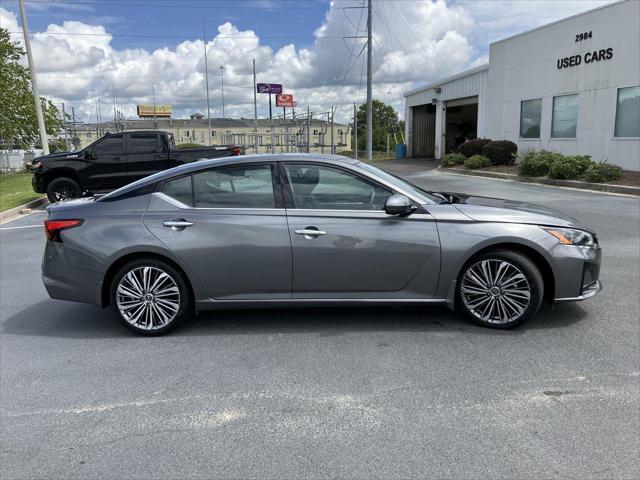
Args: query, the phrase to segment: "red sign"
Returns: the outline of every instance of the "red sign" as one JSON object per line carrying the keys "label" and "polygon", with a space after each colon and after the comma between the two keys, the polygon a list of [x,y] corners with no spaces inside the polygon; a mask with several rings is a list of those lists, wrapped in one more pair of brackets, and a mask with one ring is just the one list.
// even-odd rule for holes
{"label": "red sign", "polygon": [[279,94],[277,95],[276,96],[276,106],[279,107],[293,107],[295,106],[292,94]]}

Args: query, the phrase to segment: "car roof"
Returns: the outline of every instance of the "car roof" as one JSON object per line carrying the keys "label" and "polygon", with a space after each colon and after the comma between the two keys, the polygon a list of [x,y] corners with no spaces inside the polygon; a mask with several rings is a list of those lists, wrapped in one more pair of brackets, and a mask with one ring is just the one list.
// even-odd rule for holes
{"label": "car roof", "polygon": [[262,154],[235,156],[225,157],[210,159],[201,159],[197,161],[185,164],[162,171],[144,178],[125,186],[106,195],[100,199],[112,199],[136,190],[159,182],[175,176],[186,174],[218,166],[231,165],[238,165],[265,162],[295,161],[297,163],[324,163],[336,165],[344,164],[353,165],[361,163],[357,160],[338,155],[311,154],[305,153],[291,153],[289,154]]}

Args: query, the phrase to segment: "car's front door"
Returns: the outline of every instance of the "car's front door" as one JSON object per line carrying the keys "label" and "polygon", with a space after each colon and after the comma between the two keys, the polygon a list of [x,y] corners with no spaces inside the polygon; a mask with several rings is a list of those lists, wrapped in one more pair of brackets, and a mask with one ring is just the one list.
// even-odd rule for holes
{"label": "car's front door", "polygon": [[436,290],[440,265],[440,247],[436,223],[432,216],[425,212],[400,217],[388,215],[383,210],[387,198],[395,192],[347,168],[320,164],[286,162],[281,165],[293,259],[293,298],[346,299],[423,299],[433,297]]}
{"label": "car's front door", "polygon": [[124,156],[123,134],[114,134],[106,137],[92,144],[89,150],[89,156],[85,159],[87,163],[83,171],[83,185],[88,190],[112,189],[120,187],[127,184],[127,180]]}
{"label": "car's front door", "polygon": [[165,182],[162,193],[153,193],[144,221],[149,230],[181,259],[200,282],[211,298],[218,300],[254,300],[287,299],[291,297],[291,247],[280,187],[273,173],[274,163],[222,166]]}
{"label": "car's front door", "polygon": [[127,133],[125,137],[126,141],[126,166],[128,182],[132,182],[152,174],[166,169],[170,167],[168,156],[168,145],[163,145],[163,137],[157,133],[153,132],[140,132],[136,133]]}

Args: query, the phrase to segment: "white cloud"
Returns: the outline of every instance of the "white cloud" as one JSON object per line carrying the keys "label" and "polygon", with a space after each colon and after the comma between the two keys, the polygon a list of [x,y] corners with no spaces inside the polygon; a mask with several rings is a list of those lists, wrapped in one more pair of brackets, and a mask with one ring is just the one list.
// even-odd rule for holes
{"label": "white cloud", "polygon": [[[443,0],[421,2],[375,2],[373,24],[374,37],[373,46],[374,96],[392,103],[397,110],[403,111],[403,93],[417,84],[427,83],[469,67],[485,63],[487,42],[605,3],[599,0],[560,2],[546,2],[514,1],[506,2],[462,0],[448,4]],[[112,87],[118,91],[126,115],[135,116],[135,104],[151,102],[153,85],[157,103],[170,103],[179,115],[205,110],[205,70],[203,41],[196,39],[182,42],[174,48],[161,48],[151,51],[138,48],[115,49],[107,27],[68,20],[58,24],[50,24],[43,32],[32,32],[32,43],[42,94],[75,106],[77,116],[86,119],[95,118],[95,100],[101,99],[103,116],[112,110]],[[308,48],[299,48],[292,43],[275,50],[262,42],[253,30],[241,30],[230,21],[218,26],[216,35],[207,42],[210,91],[215,115],[220,116],[220,66],[224,65],[226,116],[253,117],[252,57],[256,59],[258,81],[283,82],[287,91],[294,94],[301,109],[309,105],[314,112],[325,112],[339,100],[338,118],[345,121],[351,113],[351,103],[364,101],[363,67],[364,53],[355,61],[364,44],[363,39],[342,39],[347,36],[364,35],[366,23],[366,10],[343,8],[362,6],[360,1],[333,2],[316,32],[314,44]],[[20,32],[15,12],[0,7],[0,25],[12,32]],[[259,112],[266,114],[266,99],[261,96]],[[22,41],[20,33],[13,38]]]}

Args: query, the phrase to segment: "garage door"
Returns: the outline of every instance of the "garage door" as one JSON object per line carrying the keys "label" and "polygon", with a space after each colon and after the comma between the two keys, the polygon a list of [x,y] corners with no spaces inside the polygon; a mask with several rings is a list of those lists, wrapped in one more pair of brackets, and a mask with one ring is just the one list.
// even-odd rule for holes
{"label": "garage door", "polygon": [[422,106],[412,107],[413,113],[412,155],[413,157],[434,158],[435,138],[435,105],[420,105]]}

